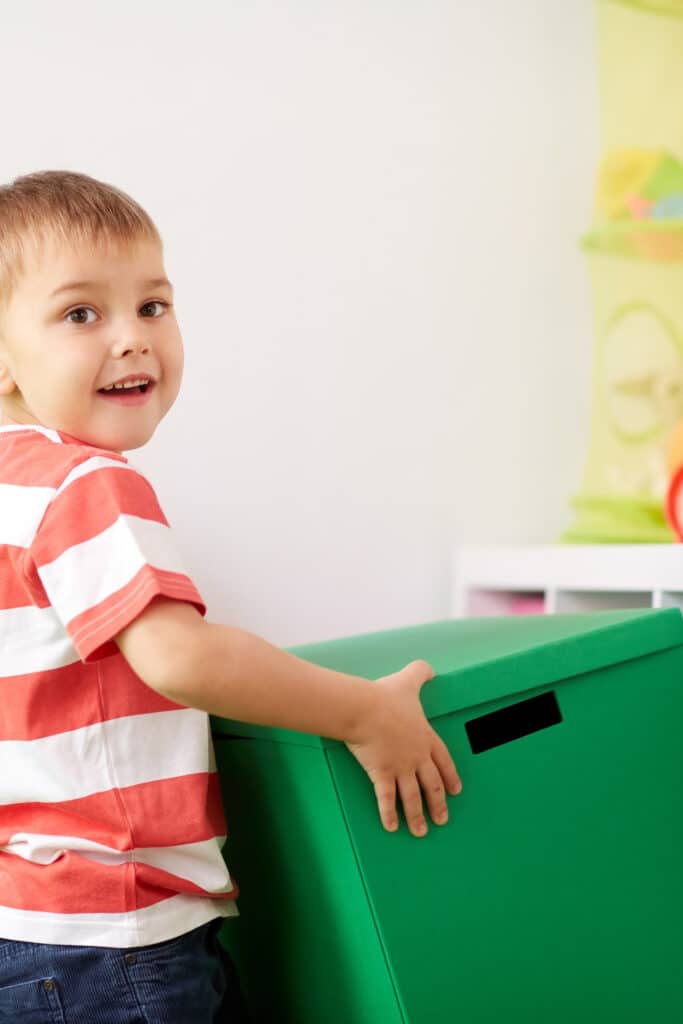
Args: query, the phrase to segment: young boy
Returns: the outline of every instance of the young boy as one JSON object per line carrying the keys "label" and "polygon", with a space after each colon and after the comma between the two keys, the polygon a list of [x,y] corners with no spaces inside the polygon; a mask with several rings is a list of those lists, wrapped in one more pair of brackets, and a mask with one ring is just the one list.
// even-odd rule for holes
{"label": "young boy", "polygon": [[178,396],[184,355],[157,228],[136,202],[112,186],[73,172],[46,171],[18,178],[0,191],[0,821],[0,1019],[109,1024],[194,1024],[241,1019],[239,987],[216,936],[223,917],[236,913],[236,890],[220,853],[226,834],[207,714],[325,735],[346,742],[374,785],[381,822],[388,831],[397,829],[397,794],[413,836],[425,835],[422,792],[434,823],[447,821],[446,795],[462,789],[451,755],[423,715],[418,692],[433,670],[422,660],[376,682],[315,667],[240,629],[206,621],[206,606],[176,552],[171,530],[149,481],[121,453],[145,445]]}

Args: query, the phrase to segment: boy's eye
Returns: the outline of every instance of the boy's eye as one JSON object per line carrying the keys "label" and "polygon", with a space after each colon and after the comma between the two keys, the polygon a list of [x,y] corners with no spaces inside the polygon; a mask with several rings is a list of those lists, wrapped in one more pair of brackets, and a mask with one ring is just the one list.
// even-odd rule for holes
{"label": "boy's eye", "polygon": [[[66,314],[66,318],[69,319],[77,314],[81,314],[91,312],[95,312],[88,307],[79,307]],[[89,321],[82,319],[76,320],[70,320],[71,323],[75,323],[82,324],[93,321]]]}
{"label": "boy's eye", "polygon": [[[80,314],[95,313],[90,307],[78,307],[66,313],[66,317],[71,323],[82,324],[92,323],[94,321],[81,318]],[[146,303],[141,307],[141,311],[156,306],[161,307],[161,312],[169,306],[169,303],[158,300],[153,300]],[[146,318],[156,318],[162,314],[158,313]],[[74,320],[69,319],[78,314],[80,319]]]}
{"label": "boy's eye", "polygon": [[[157,306],[162,307],[162,311],[168,307],[169,303],[158,300],[152,300],[144,305],[141,309],[143,310],[150,307]],[[161,316],[161,313],[157,314]]]}

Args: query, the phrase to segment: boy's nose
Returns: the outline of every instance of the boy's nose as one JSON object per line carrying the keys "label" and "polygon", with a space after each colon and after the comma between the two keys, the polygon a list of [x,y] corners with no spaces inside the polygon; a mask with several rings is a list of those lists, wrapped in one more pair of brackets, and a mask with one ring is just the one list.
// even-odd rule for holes
{"label": "boy's nose", "polygon": [[126,355],[132,352],[136,349],[143,353],[149,352],[149,348],[148,344],[143,346],[135,346],[131,348],[125,349],[122,354]]}
{"label": "boy's nose", "polygon": [[148,341],[142,339],[136,340],[128,338],[117,342],[113,349],[116,356],[123,356],[136,351],[143,353],[148,353],[150,348]]}
{"label": "boy's nose", "polygon": [[110,344],[110,350],[113,356],[118,357],[134,352],[146,353],[150,351],[151,340],[147,324],[141,323],[138,316],[122,313],[111,322],[110,331],[108,337]]}

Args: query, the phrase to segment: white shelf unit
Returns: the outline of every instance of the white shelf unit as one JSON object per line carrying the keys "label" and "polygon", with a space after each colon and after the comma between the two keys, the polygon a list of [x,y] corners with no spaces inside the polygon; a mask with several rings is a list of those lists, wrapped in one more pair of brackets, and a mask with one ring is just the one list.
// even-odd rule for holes
{"label": "white shelf unit", "polygon": [[649,607],[683,607],[683,545],[673,544],[641,545],[575,545],[457,548],[453,558],[453,583],[451,595],[451,614],[456,617],[534,613],[578,612],[606,609]]}

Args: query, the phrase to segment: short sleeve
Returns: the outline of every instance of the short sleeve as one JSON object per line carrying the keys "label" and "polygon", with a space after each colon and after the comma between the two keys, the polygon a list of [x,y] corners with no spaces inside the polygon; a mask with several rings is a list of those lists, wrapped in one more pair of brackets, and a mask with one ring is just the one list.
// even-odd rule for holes
{"label": "short sleeve", "polygon": [[184,567],[170,527],[152,487],[144,475],[126,463],[103,457],[91,457],[72,469],[53,496],[38,527],[29,552],[48,599],[82,659],[86,664],[119,651],[112,638],[131,623],[158,594],[191,603],[205,616],[206,606]]}

